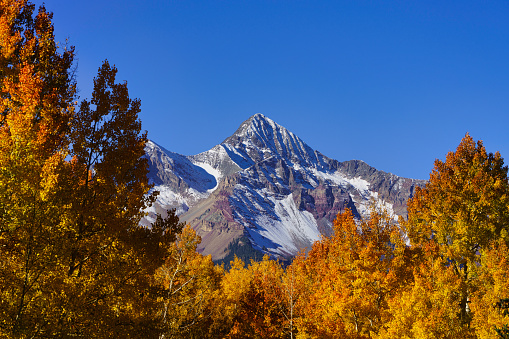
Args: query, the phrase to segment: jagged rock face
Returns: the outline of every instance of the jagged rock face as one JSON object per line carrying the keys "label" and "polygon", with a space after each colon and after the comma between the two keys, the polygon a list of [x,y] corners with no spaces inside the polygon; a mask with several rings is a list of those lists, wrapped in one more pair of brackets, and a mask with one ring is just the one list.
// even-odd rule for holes
{"label": "jagged rock face", "polygon": [[155,185],[154,189],[160,192],[157,202],[146,211],[150,214],[141,223],[148,226],[154,220],[156,213],[165,215],[167,209],[175,208],[179,214],[186,212],[190,206],[194,205],[199,201],[207,197],[218,185],[218,178],[211,174],[205,169],[195,164],[187,157],[167,150],[152,141],[148,141],[145,150],[145,156],[148,160],[149,166],[149,177],[151,182]]}
{"label": "jagged rock face", "polygon": [[181,218],[190,224],[202,238],[199,250],[205,254],[211,254],[215,261],[231,257],[233,249],[250,255],[257,251],[282,258],[291,257],[304,248],[308,248],[323,235],[331,235],[333,221],[337,214],[349,207],[358,218],[365,215],[371,199],[385,206],[394,215],[406,215],[406,202],[412,195],[416,186],[423,185],[424,181],[402,178],[392,174],[379,171],[363,162],[356,160],[341,162],[331,159],[312,149],[294,134],[262,115],[256,114],[244,122],[234,134],[210,150],[193,156],[184,156],[170,152],[151,142],[147,146],[151,179],[161,193],[157,203],[149,211],[151,215],[144,221],[148,224],[155,213],[169,207],[178,208]]}
{"label": "jagged rock face", "polygon": [[380,171],[359,160],[352,160],[339,163],[338,169],[346,173],[351,177],[364,179],[370,183],[370,189],[378,194],[378,198],[391,203],[394,213],[398,215],[407,216],[406,205],[408,199],[413,196],[414,191],[416,186],[424,186],[425,181],[399,177],[393,174]]}
{"label": "jagged rock face", "polygon": [[146,153],[150,164],[149,168],[150,170],[149,177],[152,178],[155,184],[163,184],[175,191],[183,192],[184,190],[194,189],[200,192],[203,192],[213,188],[217,185],[216,178],[204,169],[195,165],[186,157],[176,153],[168,151],[151,141],[148,141],[146,148]]}
{"label": "jagged rock face", "polygon": [[338,213],[343,211],[347,208],[351,209],[354,214],[359,217],[359,214],[351,197],[348,193],[339,187],[326,185],[322,183],[317,187],[313,189],[306,189],[302,188],[298,189],[293,192],[293,198],[298,209],[308,211],[317,220],[318,228],[321,234],[330,235],[332,230],[330,226]]}
{"label": "jagged rock face", "polygon": [[223,141],[225,148],[240,165],[244,169],[254,164],[274,156],[288,160],[293,163],[305,166],[319,163],[314,150],[313,150],[299,138],[291,132],[260,114],[256,114],[242,124],[236,132],[231,136]]}

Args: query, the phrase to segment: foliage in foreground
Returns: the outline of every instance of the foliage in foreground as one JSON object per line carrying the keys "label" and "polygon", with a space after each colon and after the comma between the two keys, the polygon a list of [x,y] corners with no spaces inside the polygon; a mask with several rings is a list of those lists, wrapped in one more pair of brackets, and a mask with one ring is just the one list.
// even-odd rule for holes
{"label": "foliage in foreground", "polygon": [[509,260],[508,242],[509,210],[509,191],[507,167],[498,153],[488,155],[481,142],[475,142],[467,133],[455,152],[448,153],[445,163],[438,160],[426,186],[418,190],[408,205],[409,218],[396,223],[386,211],[373,207],[369,219],[356,221],[349,210],[339,213],[334,223],[334,234],[315,243],[307,255],[299,255],[290,266],[284,269],[266,258],[260,263],[253,262],[246,268],[237,260],[222,281],[223,300],[231,300],[224,306],[218,305],[228,321],[219,318],[222,324],[229,324],[226,337],[279,338],[504,338],[508,334]]}
{"label": "foliage in foreground", "polygon": [[0,338],[98,337],[195,338],[506,338],[508,334],[509,262],[509,186],[506,167],[499,153],[488,154],[481,143],[466,135],[455,152],[448,153],[445,162],[437,160],[428,184],[408,202],[408,220],[395,221],[386,211],[373,207],[367,220],[355,220],[348,209],[336,216],[333,235],[315,243],[307,255],[301,254],[287,267],[267,258],[247,265],[237,257],[227,271],[196,251],[200,239],[193,230],[179,222],[174,210],[157,218],[150,228],[139,227],[143,209],[153,202],[156,194],[148,194],[147,163],[142,157],[147,134],[141,133],[140,100],[130,100],[126,84],[116,82],[116,68],[105,61],[99,69],[91,99],[75,106],[76,93],[72,67],[74,48],[58,49],[53,36],[52,16],[42,6],[34,17],[34,6],[23,0],[0,0]]}

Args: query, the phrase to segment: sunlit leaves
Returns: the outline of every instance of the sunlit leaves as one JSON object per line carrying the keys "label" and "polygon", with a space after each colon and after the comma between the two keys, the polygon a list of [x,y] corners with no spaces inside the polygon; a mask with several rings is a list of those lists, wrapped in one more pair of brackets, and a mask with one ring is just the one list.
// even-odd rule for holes
{"label": "sunlit leaves", "polygon": [[[0,289],[1,301],[0,308],[3,334],[8,336],[33,334],[43,330],[49,322],[46,311],[52,313],[59,312],[53,309],[52,299],[55,294],[53,289],[62,287],[63,276],[60,272],[62,265],[59,257],[65,244],[65,236],[60,231],[66,207],[61,204],[62,190],[59,184],[66,171],[65,159],[67,147],[64,136],[60,132],[68,129],[73,112],[74,85],[69,70],[72,59],[72,51],[60,53],[56,50],[50,16],[42,7],[36,17],[32,18],[34,7],[23,1],[2,1],[0,5],[0,55],[1,90],[0,107],[2,114],[0,129],[0,250],[3,261],[0,273],[0,285],[9,287]],[[55,85],[57,81],[65,89],[59,90]]]}
{"label": "sunlit leaves", "polygon": [[334,235],[315,244],[303,263],[306,267],[306,279],[312,281],[312,290],[302,312],[306,319],[299,319],[299,332],[322,337],[362,338],[377,334],[382,326],[391,316],[388,312],[388,301],[408,279],[409,274],[406,270],[407,255],[402,237],[392,218],[388,214],[373,210],[369,219],[356,223],[350,210],[338,215],[334,223]]}
{"label": "sunlit leaves", "polygon": [[506,310],[501,303],[509,297],[509,250],[506,242],[502,240],[495,242],[488,248],[483,250],[480,261],[482,265],[479,270],[479,275],[477,285],[478,290],[472,298],[471,307],[474,314],[472,323],[475,328],[479,338],[492,338],[496,337],[496,329],[500,330],[507,329],[509,325],[509,317]]}
{"label": "sunlit leaves", "polygon": [[404,223],[413,246],[418,247],[431,241],[438,245],[438,254],[446,266],[453,271],[462,282],[456,289],[450,292],[460,296],[458,306],[458,316],[462,327],[468,328],[473,316],[469,306],[470,300],[475,291],[479,268],[483,266],[483,258],[478,256],[500,239],[507,241],[507,231],[509,223],[509,184],[507,174],[508,170],[499,153],[487,153],[481,141],[476,142],[467,134],[461,142],[455,152],[448,152],[445,163],[437,159],[426,188],[416,190],[415,197],[408,202],[408,221]]}
{"label": "sunlit leaves", "polygon": [[155,318],[159,325],[164,336],[169,338],[184,337],[200,334],[204,337],[208,332],[211,321],[211,315],[215,306],[212,302],[216,302],[218,288],[222,273],[222,269],[214,265],[210,256],[205,257],[196,252],[196,248],[200,241],[194,230],[187,226],[177,237],[176,241],[170,245],[163,265],[155,271],[155,286],[160,286],[161,290],[157,299]]}
{"label": "sunlit leaves", "polygon": [[[96,78],[107,85],[94,90],[93,101],[100,97],[106,102],[101,112],[103,129],[96,129],[97,113],[74,113],[75,87],[72,68],[73,47],[59,51],[54,40],[51,14],[42,6],[34,17],[34,6],[24,1],[8,0],[0,2],[0,72],[2,76],[0,86],[0,111],[2,115],[0,126],[0,249],[2,260],[0,275],[0,309],[2,334],[13,337],[80,335],[85,336],[104,334],[108,336],[132,327],[136,289],[143,289],[142,278],[147,275],[144,267],[156,267],[138,261],[140,248],[135,245],[138,225],[143,209],[153,198],[145,196],[149,189],[146,164],[142,157],[146,136],[141,133],[141,124],[138,118],[140,101],[129,99],[126,84],[115,84],[116,69],[105,63]],[[99,157],[89,159],[99,152]],[[81,140],[93,140],[85,144]]]}
{"label": "sunlit leaves", "polygon": [[481,141],[476,144],[472,138],[467,134],[463,139],[456,151],[448,153],[445,162],[436,160],[434,169],[430,175],[430,180],[424,189],[418,189],[414,198],[408,203],[409,217],[409,235],[413,244],[418,244],[422,241],[426,241],[433,233],[434,239],[447,248],[449,258],[462,262],[468,262],[475,261],[476,253],[492,240],[502,236],[506,237],[509,218],[509,185],[507,177],[507,169],[499,153],[487,153]]}

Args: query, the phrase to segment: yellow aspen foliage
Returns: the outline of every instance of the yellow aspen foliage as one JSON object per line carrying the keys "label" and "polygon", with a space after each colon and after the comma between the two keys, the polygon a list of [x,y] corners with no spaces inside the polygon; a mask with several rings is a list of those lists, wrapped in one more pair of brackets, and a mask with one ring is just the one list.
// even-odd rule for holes
{"label": "yellow aspen foliage", "polygon": [[506,167],[499,153],[487,153],[481,140],[476,143],[468,133],[462,140],[455,152],[448,152],[445,163],[437,159],[429,180],[424,189],[417,188],[415,196],[408,202],[409,222],[408,233],[413,244],[418,244],[422,241],[426,242],[433,235],[437,242],[445,246],[446,254],[449,258],[464,263],[475,260],[477,251],[499,237],[509,240],[507,227],[509,220],[509,186]]}
{"label": "yellow aspen foliage", "polygon": [[323,239],[315,244],[305,260],[308,278],[312,283],[312,291],[298,321],[298,337],[323,338],[369,338],[377,335],[382,327],[392,316],[388,311],[388,301],[410,277],[406,268],[409,260],[403,238],[392,217],[383,211],[377,211],[373,208],[369,219],[356,223],[350,209],[338,215],[334,223],[334,233],[332,237]]}
{"label": "yellow aspen foliage", "polygon": [[475,329],[478,338],[485,339],[502,337],[497,334],[497,330],[505,332],[506,336],[509,331],[509,316],[507,309],[507,301],[509,298],[509,249],[505,241],[499,240],[488,248],[482,251],[481,255],[477,291],[473,296],[470,306],[474,315],[473,316],[472,325]]}
{"label": "yellow aspen foliage", "polygon": [[74,84],[69,70],[73,59],[73,48],[59,52],[54,41],[50,14],[42,6],[34,18],[34,7],[25,1],[3,0],[0,4],[0,189],[0,287],[0,335],[4,337],[29,337],[49,330],[51,326],[50,315],[58,314],[51,301],[54,295],[59,293],[63,277],[59,255],[65,242],[65,234],[59,231],[65,209],[62,205],[62,190],[58,182],[65,173],[68,140],[65,134],[73,114]]}
{"label": "yellow aspen foliage", "polygon": [[405,285],[394,295],[388,301],[391,317],[384,325],[377,338],[410,338],[421,339],[444,338],[472,338],[472,332],[463,327],[458,315],[458,306],[460,302],[462,279],[456,275],[452,267],[440,257],[436,243],[430,242],[421,248],[421,261],[415,264],[413,270],[413,278],[411,282]]}
{"label": "yellow aspen foliage", "polygon": [[73,47],[60,51],[54,41],[52,15],[42,5],[34,17],[34,6],[25,0],[0,0],[0,259],[0,336],[12,338],[39,337],[125,337],[127,332],[132,337],[147,335],[145,330],[133,331],[135,327],[148,329],[154,327],[147,308],[154,301],[150,299],[150,278],[163,259],[157,257],[165,246],[156,246],[155,251],[141,247],[139,243],[158,244],[166,239],[161,233],[142,230],[138,225],[144,207],[151,203],[153,196],[145,196],[149,189],[146,160],[142,159],[146,135],[141,133],[141,124],[138,118],[140,102],[129,98],[126,83],[115,83],[116,69],[105,62],[96,77],[91,102],[84,101],[77,113],[74,108],[75,90],[72,67]]}
{"label": "yellow aspen foliage", "polygon": [[479,253],[488,248],[492,242],[501,239],[508,240],[509,210],[509,184],[507,174],[508,169],[499,153],[487,153],[481,141],[476,142],[467,134],[462,140],[455,152],[448,152],[445,162],[437,160],[428,182],[423,189],[417,189],[415,195],[408,203],[408,221],[402,223],[408,233],[412,246],[418,247],[431,241],[437,244],[439,254],[462,281],[456,293],[460,295],[457,312],[462,327],[469,329],[472,315],[469,305],[472,294],[476,288],[475,283],[478,278]]}
{"label": "yellow aspen foliage", "polygon": [[221,282],[221,293],[220,302],[213,327],[214,331],[219,337],[230,338],[287,338],[292,336],[290,306],[288,302],[287,280],[284,275],[284,271],[280,264],[265,255],[261,262],[252,262],[246,268],[243,261],[237,257],[232,263],[230,271],[226,273]]}
{"label": "yellow aspen foliage", "polygon": [[156,316],[160,329],[160,333],[166,338],[208,337],[209,329],[211,325],[211,315],[216,302],[219,285],[223,272],[221,267],[214,265],[210,256],[203,256],[195,251],[201,239],[191,227],[187,225],[177,237],[176,241],[169,246],[164,264],[156,270],[154,277],[155,285],[160,287],[156,304]]}
{"label": "yellow aspen foliage", "polygon": [[245,267],[245,263],[239,258],[236,255],[234,259],[230,264],[231,268],[225,274],[221,281],[220,297],[216,306],[217,312],[213,314],[214,322],[213,327],[215,332],[222,334],[223,337],[235,337],[235,335],[240,335],[241,329],[238,328],[243,325],[240,319],[240,314],[243,308],[242,297],[247,293],[251,279],[251,272]]}

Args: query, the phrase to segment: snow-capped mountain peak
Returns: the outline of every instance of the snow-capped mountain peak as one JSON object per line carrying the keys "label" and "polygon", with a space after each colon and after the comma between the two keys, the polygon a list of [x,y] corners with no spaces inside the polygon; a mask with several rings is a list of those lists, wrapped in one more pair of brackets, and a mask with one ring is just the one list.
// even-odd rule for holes
{"label": "snow-capped mountain peak", "polygon": [[205,254],[211,254],[213,259],[228,261],[236,254],[246,260],[261,253],[283,258],[294,255],[303,248],[308,248],[323,234],[330,234],[332,222],[337,214],[347,208],[359,217],[365,214],[372,200],[385,207],[392,213],[406,215],[406,200],[412,196],[415,186],[422,185],[422,181],[404,178],[377,170],[361,161],[354,160],[342,162],[328,158],[310,147],[296,135],[259,112],[243,122],[234,134],[211,149],[196,155],[184,156],[168,151],[152,142],[147,143],[146,151],[149,162],[151,179],[161,193],[157,203],[149,210],[152,217],[168,208],[177,208],[183,220],[190,224],[203,239],[198,249]]}
{"label": "snow-capped mountain peak", "polygon": [[309,166],[318,161],[315,151],[312,149],[296,135],[262,114],[257,113],[241,124],[238,130],[231,136],[223,141],[222,145],[235,161],[236,158],[240,167],[247,168],[255,163],[269,158],[273,156],[289,160],[293,163]]}

